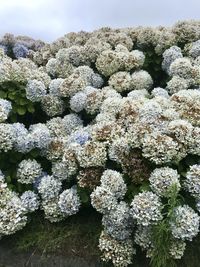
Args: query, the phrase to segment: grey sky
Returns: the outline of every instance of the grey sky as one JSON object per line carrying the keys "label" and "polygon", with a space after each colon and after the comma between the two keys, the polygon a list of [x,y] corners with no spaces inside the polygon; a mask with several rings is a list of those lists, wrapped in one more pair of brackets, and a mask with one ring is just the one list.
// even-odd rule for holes
{"label": "grey sky", "polygon": [[105,26],[118,27],[145,25],[150,25],[154,26],[159,25],[171,25],[178,20],[191,19],[200,19],[200,0],[111,0],[0,0],[0,35],[9,32],[22,35],[27,35],[35,38],[39,38],[46,41],[52,41],[68,32],[84,30],[89,31]]}

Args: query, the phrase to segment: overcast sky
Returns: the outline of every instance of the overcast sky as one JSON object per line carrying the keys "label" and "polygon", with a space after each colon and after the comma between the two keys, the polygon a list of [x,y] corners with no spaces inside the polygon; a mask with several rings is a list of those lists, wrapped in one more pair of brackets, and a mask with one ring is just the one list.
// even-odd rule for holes
{"label": "overcast sky", "polygon": [[9,32],[20,35],[27,35],[37,39],[41,39],[47,41],[52,41],[68,32],[84,30],[89,31],[105,26],[118,27],[145,25],[150,25],[154,26],[159,25],[171,25],[178,20],[189,19],[200,19],[200,0],[113,0],[0,0],[0,35]]}

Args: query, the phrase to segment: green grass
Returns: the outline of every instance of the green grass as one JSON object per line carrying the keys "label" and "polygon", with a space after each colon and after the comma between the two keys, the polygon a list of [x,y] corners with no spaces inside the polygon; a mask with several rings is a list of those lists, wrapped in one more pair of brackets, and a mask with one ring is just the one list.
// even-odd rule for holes
{"label": "green grass", "polygon": [[[44,219],[44,215],[40,213],[33,215],[29,224],[22,230],[11,236],[4,237],[1,241],[1,244],[5,247],[12,248],[13,251],[20,253],[28,252],[33,254],[37,253],[41,255],[41,259],[46,257],[48,255],[53,255],[67,257],[78,257],[83,258],[87,261],[100,261],[100,252],[98,248],[98,240],[102,228],[101,223],[101,216],[92,209],[84,209],[76,215],[69,217],[65,221],[58,223],[51,223]],[[177,267],[200,267],[200,237],[196,237],[193,241],[188,243],[185,255],[182,260],[177,262]],[[145,259],[145,255],[137,248],[137,256],[134,255],[133,263],[132,267],[149,267],[148,260]],[[107,264],[102,264],[102,266],[112,267],[113,266],[109,263]],[[167,267],[171,267],[169,264]]]}
{"label": "green grass", "polygon": [[62,222],[58,223],[51,223],[43,218],[43,214],[39,214],[35,215],[31,218],[31,222],[22,230],[13,235],[8,237],[4,237],[2,241],[6,247],[7,246],[12,247],[15,251],[22,252],[30,251],[35,250],[43,255],[50,254],[54,254],[68,256],[76,256],[83,257],[87,259],[90,259],[99,257],[98,242],[98,238],[100,234],[101,230],[101,217],[96,213],[87,211],[85,214],[84,210],[77,215],[71,217]]}

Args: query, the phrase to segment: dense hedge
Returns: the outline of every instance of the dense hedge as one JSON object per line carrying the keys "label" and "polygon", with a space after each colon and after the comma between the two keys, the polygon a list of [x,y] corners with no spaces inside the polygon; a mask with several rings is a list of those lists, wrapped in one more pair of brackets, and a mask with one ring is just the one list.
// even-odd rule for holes
{"label": "dense hedge", "polygon": [[0,41],[0,203],[0,236],[10,235],[23,228],[29,220],[30,214],[40,209],[51,223],[61,221],[76,213],[81,209],[92,206],[102,215],[102,231],[99,241],[103,261],[110,261],[116,266],[128,266],[134,259],[134,255],[140,247],[151,260],[152,266],[174,266],[176,260],[183,256],[187,241],[191,241],[199,233],[200,190],[200,23],[195,21],[177,23],[171,28],[160,27],[156,28],[144,27],[120,29],[103,28],[91,33],[84,32],[70,33],[50,44],[46,44],[27,37],[17,37],[7,34]]}

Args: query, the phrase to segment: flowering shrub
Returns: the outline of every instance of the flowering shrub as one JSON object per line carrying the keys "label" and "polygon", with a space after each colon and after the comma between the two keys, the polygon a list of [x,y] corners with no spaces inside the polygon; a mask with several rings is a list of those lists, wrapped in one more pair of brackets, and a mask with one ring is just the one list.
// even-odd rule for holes
{"label": "flowering shrub", "polygon": [[102,214],[102,231],[99,241],[103,261],[110,261],[117,267],[127,267],[134,259],[134,255],[140,247],[151,260],[152,266],[169,266],[175,260],[183,256],[187,240],[191,241],[199,233],[200,190],[200,23],[195,21],[177,23],[171,28],[158,27],[154,28],[145,27],[118,29],[103,28],[90,33],[84,32],[70,33],[50,44],[24,37],[16,37],[6,34],[0,41],[0,218],[0,236],[9,235],[23,228],[29,220],[29,214],[41,209],[49,222],[57,222],[75,214],[81,209],[91,206]]}

